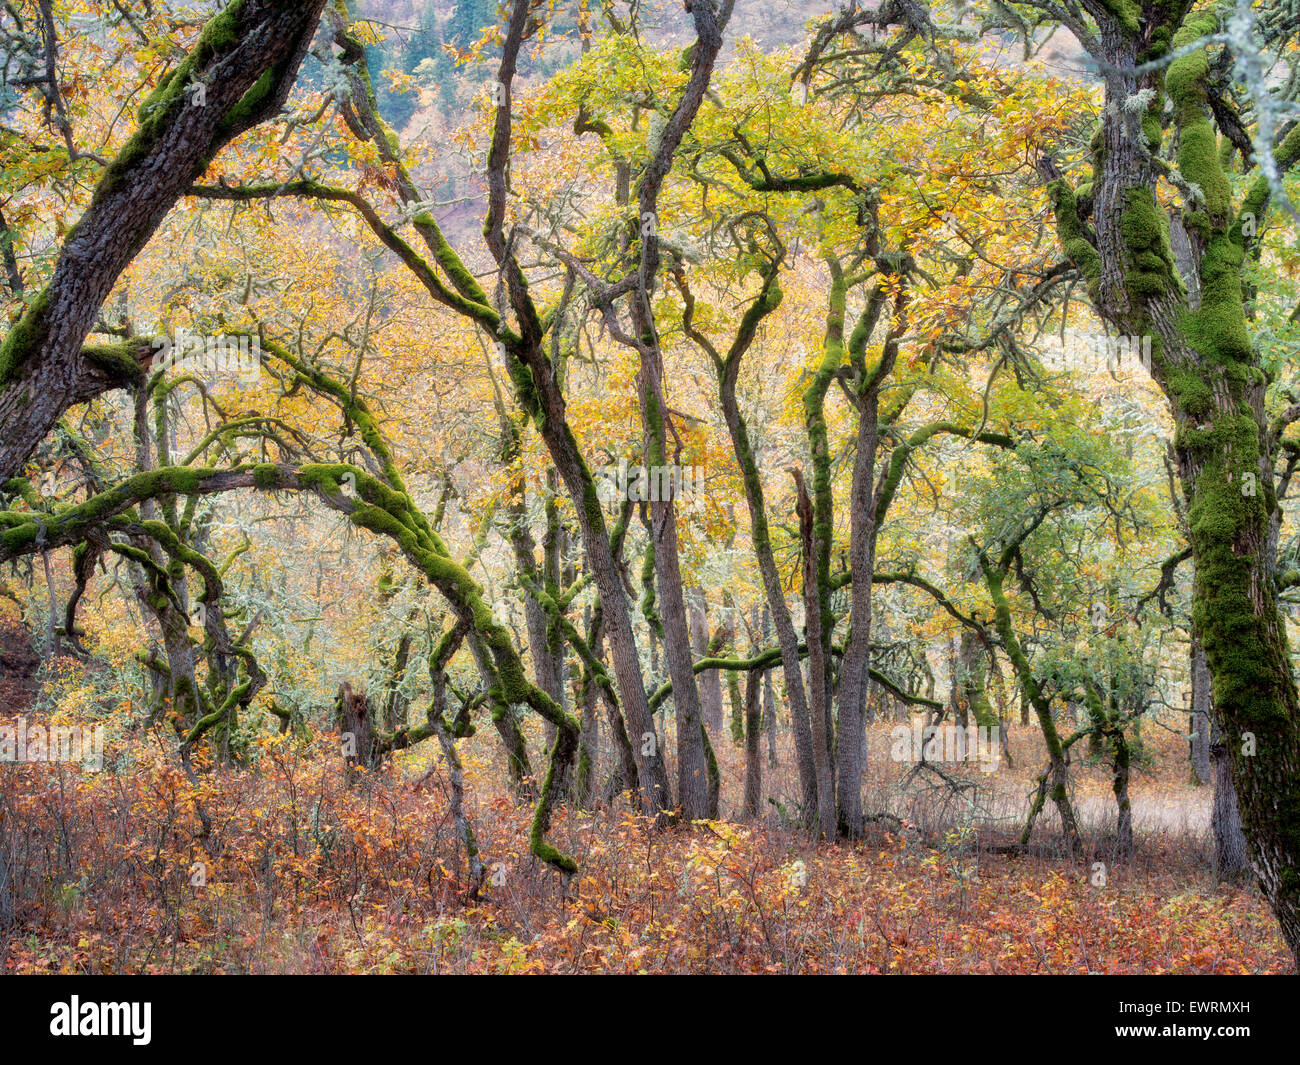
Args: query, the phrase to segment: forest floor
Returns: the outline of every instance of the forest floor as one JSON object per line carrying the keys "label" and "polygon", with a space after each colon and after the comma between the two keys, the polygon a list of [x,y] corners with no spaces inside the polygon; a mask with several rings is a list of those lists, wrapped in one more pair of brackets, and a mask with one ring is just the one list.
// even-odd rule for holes
{"label": "forest floor", "polygon": [[[505,791],[499,745],[491,728],[464,742],[466,805],[486,866],[486,880],[475,898],[452,823],[442,762],[426,744],[348,789],[330,737],[298,743],[264,730],[252,744],[252,768],[201,774],[195,788],[159,737],[110,730],[106,768],[98,773],[67,765],[0,765],[0,855],[9,865],[14,921],[0,936],[0,972],[440,972],[1281,973],[1292,966],[1274,921],[1256,886],[1215,884],[1208,828],[1209,788],[1189,784],[1186,741],[1171,728],[1147,724],[1143,759],[1133,777],[1138,853],[1127,863],[1113,861],[1114,803],[1105,766],[1077,756],[1070,772],[1087,846],[1080,860],[1067,857],[1053,812],[1044,813],[1029,851],[1011,854],[1042,757],[1033,729],[1016,727],[1009,740],[1013,764],[986,775],[976,767],[942,766],[951,781],[891,760],[890,722],[870,727],[866,810],[882,817],[859,844],[814,844],[770,803],[761,822],[710,821],[658,831],[619,802],[595,812],[558,810],[550,839],[578,861],[581,872],[567,882],[528,855],[530,808]],[[718,742],[724,817],[739,807],[744,755],[724,733]],[[765,766],[765,792],[782,802],[795,791],[788,734],[781,732],[777,767]],[[10,723],[17,703],[4,702],[0,723]]]}

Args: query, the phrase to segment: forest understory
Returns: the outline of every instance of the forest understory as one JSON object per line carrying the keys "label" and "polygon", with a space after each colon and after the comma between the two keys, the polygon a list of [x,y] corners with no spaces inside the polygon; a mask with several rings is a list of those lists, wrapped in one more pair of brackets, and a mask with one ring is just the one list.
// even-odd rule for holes
{"label": "forest understory", "polygon": [[[409,750],[350,788],[335,734],[297,742],[268,730],[258,745],[258,771],[221,770],[191,786],[162,745],[142,731],[110,737],[112,756],[100,772],[65,765],[9,767],[0,777],[0,824],[25,824],[23,845],[12,857],[17,921],[1,942],[0,966],[6,973],[742,973],[1263,974],[1295,971],[1266,901],[1254,882],[1217,883],[1209,828],[1211,787],[1189,783],[1186,740],[1175,730],[1151,721],[1133,786],[1135,852],[1130,860],[1115,862],[1115,803],[1106,766],[1080,755],[1070,773],[1085,855],[1072,861],[1049,809],[1024,850],[1017,843],[1044,749],[1033,728],[1014,729],[997,772],[943,764],[941,774],[891,759],[891,730],[899,721],[870,723],[863,806],[879,819],[861,842],[817,845],[771,803],[761,821],[706,821],[660,829],[621,800],[600,811],[561,810],[552,837],[581,867],[568,879],[529,855],[530,806],[499,786],[506,774],[499,746],[487,735],[460,742],[468,814],[487,875],[474,893],[450,812],[446,769],[433,749]],[[778,803],[797,791],[788,728],[778,725],[777,765],[766,767],[766,789]],[[743,751],[728,742],[717,748],[723,781],[743,781]],[[728,815],[741,808],[740,788],[724,785],[719,806]],[[75,683],[78,662],[58,665],[59,683]],[[17,629],[6,628],[5,655],[15,657]],[[204,884],[193,883],[196,862],[205,866]]]}

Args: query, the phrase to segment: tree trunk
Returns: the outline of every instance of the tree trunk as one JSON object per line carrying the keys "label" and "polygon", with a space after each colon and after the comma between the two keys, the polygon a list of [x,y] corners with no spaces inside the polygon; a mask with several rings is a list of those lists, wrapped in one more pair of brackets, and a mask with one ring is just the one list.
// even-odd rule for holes
{"label": "tree trunk", "polygon": [[745,772],[743,819],[752,819],[760,817],[762,781],[762,736],[760,700],[759,695],[763,674],[757,670],[750,670],[747,675],[744,695],[746,767]]}
{"label": "tree trunk", "polygon": [[963,701],[969,716],[973,717],[975,725],[990,728],[997,728],[1000,722],[998,714],[988,697],[989,678],[987,664],[987,653],[976,634],[965,628],[962,633],[958,656]]}
{"label": "tree trunk", "polygon": [[[774,767],[778,765],[777,742],[777,716],[772,670],[763,670],[763,691],[764,725],[767,736],[769,766]],[[764,605],[762,629],[764,644],[767,644],[771,636],[771,618],[770,609]]]}
{"label": "tree trunk", "polygon": [[1249,858],[1249,849],[1242,827],[1226,744],[1216,727],[1212,726],[1211,751],[1214,789],[1212,811],[1212,828],[1215,845],[1215,864],[1216,876],[1220,881],[1241,882],[1248,878],[1252,871]]}
{"label": "tree trunk", "polygon": [[[711,735],[718,735],[722,727],[722,700],[720,670],[711,669],[702,671],[696,676],[703,720]],[[700,659],[712,654],[707,615],[707,601],[703,589],[695,588],[689,598],[692,604],[691,615],[693,653]]]}
{"label": "tree trunk", "polygon": [[[578,686],[577,701],[581,708],[581,730],[578,769],[575,781],[575,797],[580,807],[590,807],[595,794],[595,783],[598,778],[600,762],[600,739],[597,709],[599,694],[595,680],[589,669],[584,666],[579,680],[575,682]],[[592,632],[591,609],[589,605],[585,610],[584,625],[587,632]]]}
{"label": "tree trunk", "polygon": [[865,708],[870,666],[871,604],[876,547],[875,502],[875,456],[878,433],[878,396],[874,387],[859,402],[856,446],[849,499],[850,527],[849,563],[851,596],[850,625],[839,675],[839,706],[837,764],[838,775],[837,818],[840,832],[854,839],[864,830],[860,779],[865,769]]}
{"label": "tree trunk", "polygon": [[[664,637],[664,654],[673,685],[677,732],[678,801],[684,816],[692,820],[709,816],[707,765],[701,731],[702,723],[698,692],[695,681],[680,570],[675,501],[649,503],[653,535],[656,541],[655,561]],[[647,422],[647,438],[657,434],[658,456],[662,459],[666,450],[663,425],[657,414]],[[665,408],[660,390],[657,397],[661,411]]]}
{"label": "tree trunk", "polygon": [[773,679],[771,670],[764,670],[763,677],[764,724],[767,736],[768,750],[768,765],[775,768],[778,764],[777,735],[778,723]]}
{"label": "tree trunk", "polygon": [[1117,804],[1117,828],[1116,861],[1129,861],[1132,857],[1134,848],[1132,814],[1129,786],[1131,763],[1131,752],[1122,727],[1118,722],[1120,715],[1117,707],[1111,706],[1112,714],[1106,736],[1111,747],[1112,770],[1112,788]]}
{"label": "tree trunk", "polygon": [[1035,802],[1022,833],[1022,843],[1028,843],[1033,823],[1046,798],[1050,797],[1059,812],[1063,833],[1073,855],[1079,855],[1082,849],[1077,822],[1068,793],[1068,777],[1064,747],[1051,712],[1050,704],[1035,678],[1031,664],[1013,628],[1009,604],[1003,590],[1005,575],[991,566],[982,552],[979,561],[995,611],[995,626],[1019,679],[1023,702],[1032,708],[1038,720],[1048,754],[1049,766],[1041,778]]}
{"label": "tree trunk", "polygon": [[[727,670],[727,684],[730,713],[729,731],[734,746],[743,746],[745,739],[745,714],[738,673],[734,670]],[[738,628],[734,622],[730,628],[731,639],[726,651],[731,657],[738,657],[739,651],[737,643]],[[728,591],[725,598],[725,604],[734,619],[734,601]]]}
{"label": "tree trunk", "polygon": [[[1048,184],[1063,248],[1084,276],[1097,313],[1121,335],[1150,339],[1149,369],[1173,409],[1175,455],[1185,497],[1195,572],[1192,618],[1212,675],[1212,712],[1222,729],[1240,814],[1257,875],[1294,958],[1300,963],[1300,707],[1269,552],[1270,512],[1276,507],[1271,440],[1263,402],[1267,376],[1260,366],[1246,319],[1242,273],[1248,243],[1264,224],[1271,188],[1262,173],[1254,177],[1237,207],[1209,105],[1211,63],[1207,49],[1192,46],[1220,29],[1217,8],[1175,6],[1145,10],[1141,21],[1109,12],[1098,16],[1097,59],[1107,64],[1105,112],[1094,152],[1094,181],[1082,199],[1058,176]],[[1160,174],[1153,153],[1168,103],[1173,122],[1178,168],[1184,182],[1200,190],[1198,201],[1177,207],[1189,244],[1183,257],[1195,275],[1190,284],[1178,274],[1165,211],[1154,195]],[[1299,126],[1276,147],[1274,162],[1282,172],[1300,160]],[[1164,68],[1151,62],[1138,74],[1139,60],[1156,60],[1185,46],[1190,50]]]}
{"label": "tree trunk", "polygon": [[[535,557],[536,545],[528,525],[526,501],[523,496],[523,476],[514,477],[513,496],[507,508],[508,536],[512,546],[521,589],[529,647],[535,682],[559,706],[566,707],[567,703],[551,636],[551,627],[547,614],[533,590],[546,584],[544,573],[538,569]],[[548,745],[554,742],[554,725],[545,728],[546,741]]]}
{"label": "tree trunk", "polygon": [[384,727],[389,734],[397,732],[406,722],[408,706],[400,691],[400,686],[404,679],[409,659],[413,638],[412,632],[408,629],[401,634],[390,674],[389,686],[384,708]]}
{"label": "tree trunk", "polygon": [[[492,721],[506,751],[508,771],[513,786],[518,797],[531,801],[537,797],[536,782],[528,755],[526,743],[514,707],[500,698],[490,696],[489,704]],[[493,691],[494,683],[490,657],[480,634],[467,628],[465,638],[480,674],[481,681],[489,694]]]}
{"label": "tree trunk", "polygon": [[1190,757],[1193,781],[1202,784],[1209,784],[1213,778],[1210,747],[1211,743],[1210,702],[1211,695],[1210,674],[1207,658],[1199,640],[1192,635],[1190,659],[1191,664],[1190,677],[1192,688]]}
{"label": "tree trunk", "polygon": [[335,704],[336,726],[342,737],[342,751],[346,768],[346,778],[350,785],[360,768],[369,769],[373,764],[374,745],[373,726],[369,705],[365,694],[354,691],[349,682],[345,681],[340,685]]}
{"label": "tree trunk", "polygon": [[634,797],[638,806],[652,812],[667,809],[671,804],[666,770],[643,682],[643,669],[634,634],[625,591],[611,547],[594,481],[579,452],[571,430],[563,419],[564,401],[558,393],[548,396],[554,405],[540,423],[540,429],[574,504],[585,555],[594,577],[602,608],[603,626],[637,772],[639,795]]}
{"label": "tree trunk", "polygon": [[471,899],[477,898],[485,876],[485,872],[474,831],[464,810],[463,766],[455,745],[455,741],[441,718],[434,718],[433,725],[435,734],[443,753],[448,768],[449,786],[448,803],[454,826],[465,851],[467,863],[467,879],[466,896]]}
{"label": "tree trunk", "polygon": [[[800,661],[799,640],[785,596],[772,547],[760,472],[746,423],[740,412],[735,390],[740,364],[739,352],[744,350],[738,341],[731,358],[716,361],[720,401],[742,477],[751,526],[751,539],[763,586],[766,603],[771,615],[781,653],[782,670],[790,713],[803,806],[806,811],[815,810],[817,802],[817,789],[807,692]],[[775,285],[775,269],[765,280],[764,288],[755,307],[754,327],[762,316],[779,306],[782,291]]]}
{"label": "tree trunk", "polygon": [[802,571],[809,667],[809,696],[813,757],[816,776],[817,790],[814,823],[822,836],[832,840],[836,832],[836,818],[833,769],[831,763],[830,731],[828,718],[829,694],[826,689],[829,676],[829,669],[822,630],[823,619],[817,574],[819,548],[811,501],[801,474],[797,469],[791,471],[795,480],[802,545]]}

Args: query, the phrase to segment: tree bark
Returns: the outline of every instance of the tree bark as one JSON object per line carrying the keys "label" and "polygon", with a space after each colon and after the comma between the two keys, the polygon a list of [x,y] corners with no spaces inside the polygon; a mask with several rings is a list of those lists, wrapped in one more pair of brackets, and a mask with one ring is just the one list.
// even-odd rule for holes
{"label": "tree bark", "polygon": [[[711,669],[701,671],[697,677],[702,716],[706,727],[712,735],[718,735],[722,727],[722,700],[720,671]],[[692,589],[688,598],[691,604],[691,623],[693,652],[697,658],[704,658],[714,653],[710,647],[707,612],[707,601],[703,589],[697,587]]]}
{"label": "tree bark", "polygon": [[822,630],[823,618],[817,571],[820,548],[812,504],[801,473],[796,469],[791,471],[795,481],[802,546],[802,571],[809,667],[809,695],[813,758],[816,775],[817,790],[814,823],[822,836],[832,840],[836,833],[836,813],[829,724],[829,693],[826,688],[830,673],[825,639]]}
{"label": "tree bark", "polygon": [[345,681],[340,685],[335,704],[336,726],[342,737],[342,747],[346,770],[346,778],[349,784],[353,781],[359,768],[369,769],[373,766],[374,744],[373,724],[367,698],[364,693],[357,692]]}
{"label": "tree bark", "polygon": [[[660,264],[657,218],[659,193],[684,134],[694,122],[705,95],[722,42],[722,30],[731,7],[728,2],[720,13],[712,4],[697,4],[691,9],[697,38],[691,57],[689,78],[638,187],[638,216],[641,221],[639,280],[630,297],[631,321],[640,356],[638,386],[643,433],[643,454],[645,465],[665,467],[668,462],[668,423],[670,415],[664,387],[662,353],[651,302]],[[698,691],[695,684],[680,565],[675,500],[654,500],[648,502],[663,631],[665,658],[672,681],[677,722],[678,802],[686,818],[707,818],[710,807],[707,763]]]}
{"label": "tree bark", "polygon": [[810,812],[817,807],[817,779],[814,761],[808,698],[800,658],[798,635],[784,593],[772,546],[760,471],[746,422],[740,412],[736,393],[741,357],[751,341],[759,322],[778,307],[782,297],[774,268],[766,274],[760,297],[752,306],[726,358],[715,357],[721,405],[741,473],[750,520],[752,545],[779,646],[787,700],[790,712],[803,807]]}
{"label": "tree bark", "polygon": [[849,500],[850,526],[849,562],[851,597],[849,632],[839,672],[837,747],[837,817],[840,832],[855,839],[864,828],[861,795],[861,776],[866,767],[863,755],[865,739],[865,707],[870,668],[871,602],[876,548],[875,503],[875,458],[878,430],[878,397],[874,388],[859,402],[857,437]]}
{"label": "tree bark", "polygon": [[[1291,952],[1300,964],[1300,705],[1268,550],[1271,512],[1276,506],[1271,439],[1264,409],[1265,373],[1259,364],[1246,319],[1242,273],[1247,246],[1264,222],[1271,188],[1262,174],[1255,176],[1239,206],[1235,206],[1209,103],[1211,64],[1207,48],[1193,46],[1219,29],[1217,8],[1173,6],[1144,9],[1141,21],[1114,8],[1093,8],[1099,31],[1091,47],[1106,67],[1106,108],[1093,156],[1094,178],[1084,198],[1053,173],[1049,186],[1062,245],[1087,282],[1090,297],[1100,316],[1121,335],[1150,338],[1150,372],[1170,403],[1175,424],[1174,449],[1185,496],[1194,564],[1193,625],[1206,653],[1212,680],[1213,715],[1230,741],[1225,746],[1253,864]],[[1167,103],[1173,116],[1178,171],[1200,196],[1178,208],[1189,245],[1182,257],[1195,274],[1192,285],[1180,277],[1168,234],[1167,215],[1154,196],[1160,173],[1154,159]],[[1282,173],[1300,161],[1300,126],[1278,144],[1273,161]],[[1151,63],[1139,74],[1138,64],[1190,47],[1164,69]]]}
{"label": "tree bark", "polygon": [[1050,798],[1058,810],[1064,835],[1072,853],[1078,855],[1082,850],[1077,821],[1068,793],[1068,772],[1065,760],[1065,749],[1053,718],[1049,701],[1036,680],[1031,664],[1012,625],[1010,607],[1003,590],[1005,572],[992,566],[982,552],[979,561],[994,608],[996,629],[1015,670],[1025,704],[1032,707],[1042,732],[1049,760],[1048,768],[1041,777],[1035,803],[1022,833],[1022,843],[1028,843],[1033,823],[1046,798]]}
{"label": "tree bark", "polygon": [[1208,661],[1200,641],[1193,635],[1191,642],[1190,662],[1191,698],[1191,726],[1193,735],[1190,744],[1190,755],[1192,774],[1196,783],[1207,784],[1213,780],[1213,769],[1211,763],[1211,730],[1210,715],[1211,681]]}
{"label": "tree bark", "polygon": [[746,753],[743,816],[746,820],[760,817],[762,782],[762,741],[761,710],[759,693],[766,671],[750,670],[746,678],[744,702],[745,710],[745,747]]}
{"label": "tree bark", "polygon": [[1214,789],[1212,809],[1212,829],[1215,846],[1215,876],[1221,881],[1242,882],[1252,873],[1247,841],[1243,832],[1225,739],[1212,724],[1211,751]]}

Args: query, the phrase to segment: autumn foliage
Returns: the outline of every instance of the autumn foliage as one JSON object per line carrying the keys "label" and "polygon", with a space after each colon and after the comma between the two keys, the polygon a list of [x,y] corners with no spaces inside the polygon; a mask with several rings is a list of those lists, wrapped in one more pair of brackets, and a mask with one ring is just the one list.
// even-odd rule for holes
{"label": "autumn foliage", "polygon": [[[0,777],[0,828],[27,826],[12,858],[21,905],[1,962],[8,973],[476,972],[995,973],[1263,973],[1288,971],[1289,957],[1260,893],[1250,887],[1216,886],[1201,826],[1181,819],[1198,800],[1179,772],[1179,743],[1162,743],[1154,777],[1143,785],[1157,816],[1137,864],[1114,867],[1100,887],[1093,864],[1063,862],[1049,835],[1028,855],[997,854],[1008,833],[942,825],[943,803],[900,805],[903,818],[856,846],[814,845],[797,827],[760,823],[703,822],[665,832],[626,808],[559,813],[554,837],[579,859],[581,872],[566,883],[528,854],[529,810],[495,785],[502,771],[486,741],[464,744],[473,821],[488,873],[476,896],[448,813],[445,774],[414,753],[348,788],[332,735],[309,744],[270,734],[259,740],[255,768],[203,775],[195,787],[165,752],[142,736],[127,740],[119,767],[98,774],[64,766],[13,766]],[[888,732],[876,727],[869,795],[886,796],[903,775],[887,759]],[[1100,804],[1105,798],[1104,773],[1084,773],[1080,789]],[[1099,828],[1096,854],[1103,857],[1108,843]]]}

